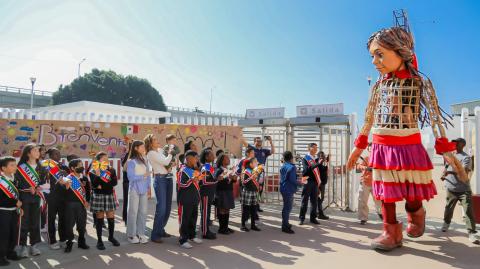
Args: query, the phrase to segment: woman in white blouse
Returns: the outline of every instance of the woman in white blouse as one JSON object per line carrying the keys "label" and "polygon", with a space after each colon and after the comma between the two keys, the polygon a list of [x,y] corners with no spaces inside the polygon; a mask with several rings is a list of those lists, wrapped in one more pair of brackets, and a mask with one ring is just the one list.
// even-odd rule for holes
{"label": "woman in white blouse", "polygon": [[166,140],[167,144],[164,149],[161,149],[159,142],[153,134],[149,134],[144,139],[147,155],[147,157],[152,165],[154,176],[154,183],[153,185],[157,202],[156,203],[156,208],[153,227],[151,235],[151,241],[157,243],[161,243],[163,237],[170,237],[170,235],[164,230],[170,216],[173,190],[173,175],[171,170],[175,161],[172,154],[175,152],[175,148],[174,144],[176,139],[174,135],[167,135]]}

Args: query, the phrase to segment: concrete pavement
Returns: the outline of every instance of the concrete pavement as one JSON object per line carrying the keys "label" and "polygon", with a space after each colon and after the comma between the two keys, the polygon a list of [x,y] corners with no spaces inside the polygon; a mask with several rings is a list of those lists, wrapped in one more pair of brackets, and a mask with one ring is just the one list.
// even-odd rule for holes
{"label": "concrete pavement", "polygon": [[[263,205],[265,212],[261,214],[261,232],[239,232],[240,212],[238,206],[233,212],[231,221],[236,233],[227,236],[219,235],[217,240],[206,241],[190,250],[181,249],[178,245],[178,228],[176,208],[172,214],[166,230],[175,236],[167,239],[161,244],[149,243],[145,245],[131,245],[126,242],[125,227],[117,215],[117,239],[121,241],[121,247],[113,247],[106,241],[107,251],[98,251],[95,247],[95,233],[89,220],[87,242],[91,246],[90,250],[80,250],[75,245],[71,254],[65,254],[62,250],[50,251],[45,243],[41,244],[42,255],[34,258],[25,259],[17,263],[12,263],[11,268],[103,268],[107,266],[111,268],[186,268],[190,269],[201,268],[285,268],[293,266],[297,268],[413,268],[479,268],[480,260],[480,247],[470,244],[466,236],[464,225],[453,224],[451,232],[445,233],[440,232],[442,221],[436,217],[429,216],[426,235],[418,239],[405,239],[403,247],[389,253],[376,252],[370,249],[370,241],[380,233],[381,224],[375,215],[370,216],[373,221],[364,226],[360,225],[356,219],[356,214],[333,209],[326,211],[333,217],[328,221],[321,221],[321,225],[317,226],[306,225],[298,226],[298,206],[294,208],[292,220],[296,234],[292,235],[281,233],[279,227],[281,223],[281,204]],[[153,223],[154,200],[149,203],[149,214],[147,227],[151,228]],[[399,214],[404,212],[399,205]],[[216,221],[213,229],[217,229]]]}

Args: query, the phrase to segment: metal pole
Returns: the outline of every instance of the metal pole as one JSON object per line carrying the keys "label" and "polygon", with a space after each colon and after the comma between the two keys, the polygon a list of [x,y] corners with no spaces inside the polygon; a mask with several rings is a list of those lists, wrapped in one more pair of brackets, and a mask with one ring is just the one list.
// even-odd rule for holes
{"label": "metal pole", "polygon": [[84,58],[79,62],[78,67],[78,77],[80,77],[80,70],[81,64],[87,59],[85,58]]}
{"label": "metal pole", "polygon": [[34,90],[34,86],[36,79],[37,78],[31,77],[30,79],[32,87],[31,89],[31,93],[30,108],[32,111],[33,107],[33,102]]}

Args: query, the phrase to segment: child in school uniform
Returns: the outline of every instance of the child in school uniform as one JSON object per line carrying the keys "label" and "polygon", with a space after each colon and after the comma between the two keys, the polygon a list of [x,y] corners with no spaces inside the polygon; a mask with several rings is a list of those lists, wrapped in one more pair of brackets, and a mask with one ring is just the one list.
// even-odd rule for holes
{"label": "child in school uniform", "polygon": [[216,168],[214,176],[217,180],[216,201],[217,213],[219,222],[219,226],[218,233],[227,235],[235,232],[228,227],[230,212],[230,210],[235,208],[235,202],[233,192],[233,184],[235,184],[237,177],[233,171],[227,169],[230,164],[230,158],[225,154],[220,154],[217,158],[216,164]]}
{"label": "child in school uniform", "polygon": [[257,180],[258,174],[254,170],[257,166],[257,162],[256,158],[249,158],[245,163],[245,170],[243,174],[242,185],[244,185],[241,198],[242,205],[242,209],[241,230],[247,232],[250,230],[244,225],[249,217],[251,218],[251,230],[260,231],[260,230],[255,224],[255,219],[258,201],[259,184]]}
{"label": "child in school uniform", "polygon": [[15,173],[17,169],[16,160],[12,157],[7,156],[0,159],[0,226],[2,230],[0,234],[0,266],[7,266],[11,263],[7,260],[20,260],[14,249],[17,243],[18,234],[18,227],[17,223],[21,213],[21,209],[22,201],[21,203],[18,190],[13,183]]}
{"label": "child in school uniform", "polygon": [[67,253],[71,252],[72,250],[74,236],[73,229],[76,224],[78,234],[78,247],[82,249],[89,249],[89,247],[86,243],[85,239],[87,216],[87,210],[89,207],[90,191],[88,187],[88,180],[84,175],[84,169],[83,162],[79,159],[74,159],[69,162],[69,168],[71,172],[64,180],[66,181],[65,206],[66,229],[65,233],[67,241],[65,251]]}
{"label": "child in school uniform", "polygon": [[196,225],[198,214],[198,207],[200,199],[199,175],[196,174],[199,173],[197,165],[198,161],[198,154],[194,151],[190,150],[185,153],[185,164],[178,173],[177,179],[178,193],[178,213],[180,228],[180,235],[179,242],[182,248],[190,249],[193,246],[188,242],[189,240],[197,244],[202,243],[201,239],[196,237]]}
{"label": "child in school uniform", "polygon": [[[24,146],[20,159],[18,163],[17,170],[14,177],[15,179],[14,183],[20,193],[20,199],[22,202],[23,217],[21,218],[19,248],[20,257],[25,258],[30,255],[37,256],[41,254],[40,250],[37,248],[37,244],[41,242],[40,231],[40,219],[41,205],[46,203],[45,197],[43,195],[41,185],[45,184],[47,175],[46,169],[40,165],[39,161],[40,157],[40,153],[38,145],[34,144],[28,144]],[[27,248],[27,237],[29,237],[30,249]]]}
{"label": "child in school uniform", "polygon": [[117,184],[117,177],[114,169],[109,166],[108,155],[104,152],[98,152],[95,158],[95,165],[92,164],[91,170],[89,171],[89,175],[93,190],[93,196],[91,204],[91,208],[95,215],[96,219],[97,249],[102,250],[106,250],[102,238],[105,214],[107,218],[109,235],[108,238],[112,245],[117,247],[121,244],[114,238],[115,224],[115,212],[117,205],[114,188]]}

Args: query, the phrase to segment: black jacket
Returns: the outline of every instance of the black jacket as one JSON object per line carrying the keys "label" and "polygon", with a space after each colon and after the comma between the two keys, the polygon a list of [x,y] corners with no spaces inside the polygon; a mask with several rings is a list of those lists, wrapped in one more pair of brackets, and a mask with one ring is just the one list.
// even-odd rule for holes
{"label": "black jacket", "polygon": [[308,177],[308,182],[317,184],[316,178],[314,172],[315,169],[319,171],[317,172],[320,172],[318,168],[319,166],[319,164],[315,162],[315,164],[311,166],[308,163],[305,157],[302,160],[302,168],[303,166],[302,175],[304,177]]}
{"label": "black jacket", "polygon": [[217,180],[214,176],[214,168],[210,164],[206,164],[202,166],[201,172],[205,177],[199,182],[200,184],[200,192],[201,196],[209,196],[212,200],[216,191],[217,184]]}
{"label": "black jacket", "polygon": [[229,181],[228,177],[223,177],[222,175],[224,172],[224,168],[220,167],[216,167],[218,168],[215,170],[214,176],[217,180],[218,181],[217,186],[217,191],[224,191],[233,190],[233,182],[229,182]]}
{"label": "black jacket", "polygon": [[[110,172],[110,180],[106,183],[101,177],[96,175],[95,173],[89,172],[89,175],[92,186],[93,192],[99,194],[104,194],[106,195],[113,194],[114,187],[117,185],[117,181],[118,181],[115,170],[111,168],[106,169]],[[101,188],[100,189],[97,187],[101,186]]]}
{"label": "black jacket", "polygon": [[192,205],[194,206],[199,204],[200,198],[199,187],[198,182],[193,180],[193,176],[194,170],[188,167],[182,167],[182,169],[180,172],[180,177],[177,182],[178,188],[178,202],[183,205]]}

